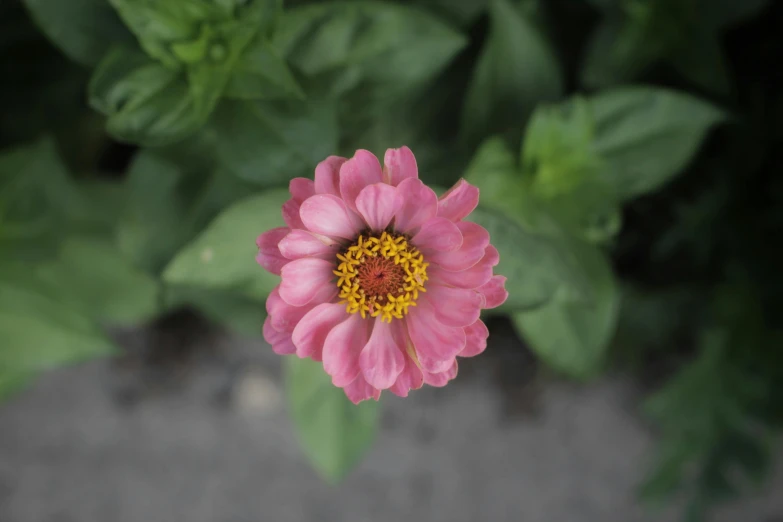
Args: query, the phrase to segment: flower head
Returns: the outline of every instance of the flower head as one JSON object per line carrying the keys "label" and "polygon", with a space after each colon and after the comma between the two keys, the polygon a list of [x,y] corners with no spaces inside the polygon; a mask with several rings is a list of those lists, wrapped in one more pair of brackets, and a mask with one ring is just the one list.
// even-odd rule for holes
{"label": "flower head", "polygon": [[281,209],[287,226],[266,231],[257,240],[259,265],[283,278],[268,299],[264,336],[278,354],[294,354],[321,362],[335,385],[343,388],[352,402],[379,397],[383,389],[403,397],[424,384],[443,386],[457,375],[457,357],[476,356],[485,350],[488,330],[479,317],[481,309],[497,307],[506,300],[505,277],[492,274],[500,258],[483,226],[464,220],[478,204],[479,190],[462,179],[440,198],[419,180],[415,158],[408,147],[386,150],[383,169],[374,154],[361,149],[350,159],[331,156],[316,166],[314,181],[299,177],[290,182],[291,199]]}

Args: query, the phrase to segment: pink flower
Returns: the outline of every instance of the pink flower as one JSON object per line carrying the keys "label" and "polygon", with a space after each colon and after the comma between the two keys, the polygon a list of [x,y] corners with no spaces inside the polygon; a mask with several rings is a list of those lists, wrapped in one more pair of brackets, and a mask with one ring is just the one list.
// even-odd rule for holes
{"label": "pink flower", "polygon": [[403,397],[424,384],[443,386],[457,375],[457,357],[471,357],[484,352],[489,331],[479,317],[481,309],[497,307],[506,300],[505,277],[492,274],[500,258],[484,228],[465,219],[478,204],[479,190],[462,179],[440,198],[418,179],[416,160],[408,147],[386,150],[383,169],[374,154],[360,149],[350,160],[332,155],[315,168],[315,181],[298,177],[290,182],[291,199],[281,209],[287,226],[266,231],[257,240],[259,265],[283,278],[268,298],[264,336],[277,354],[292,354],[323,362],[324,369],[354,403],[380,396],[382,389]]}

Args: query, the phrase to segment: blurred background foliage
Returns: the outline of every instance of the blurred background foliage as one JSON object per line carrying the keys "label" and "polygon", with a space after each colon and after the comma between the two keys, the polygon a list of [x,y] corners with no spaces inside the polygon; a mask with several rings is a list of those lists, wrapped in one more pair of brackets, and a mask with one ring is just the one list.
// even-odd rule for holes
{"label": "blurred background foliage", "polygon": [[[117,351],[107,327],[141,325],[171,310],[188,307],[238,333],[260,334],[266,297],[277,281],[253,263],[256,235],[282,223],[279,210],[290,178],[311,175],[316,163],[332,153],[349,156],[359,147],[381,154],[387,147],[411,146],[424,181],[446,188],[462,176],[481,188],[482,201],[473,218],[489,230],[502,256],[498,272],[508,277],[509,300],[499,311],[551,371],[582,381],[618,369],[654,378],[644,410],[660,434],[660,453],[639,493],[651,502],[681,499],[686,521],[706,520],[710,506],[756,487],[765,478],[783,415],[783,353],[781,349],[783,189],[779,148],[783,139],[782,5],[766,0],[441,0],[376,1],[176,0],[5,0],[0,5],[0,392],[8,396],[44,370]],[[372,441],[378,416],[376,404],[350,405],[316,365],[291,359],[286,366],[290,409],[306,453],[325,478],[335,481],[346,473]]]}

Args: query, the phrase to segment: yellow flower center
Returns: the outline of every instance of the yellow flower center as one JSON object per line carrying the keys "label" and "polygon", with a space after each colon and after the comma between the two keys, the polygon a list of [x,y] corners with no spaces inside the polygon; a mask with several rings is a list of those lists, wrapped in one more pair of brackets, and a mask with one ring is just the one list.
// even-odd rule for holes
{"label": "yellow flower center", "polygon": [[365,237],[360,235],[354,244],[343,253],[337,254],[338,266],[334,273],[338,278],[339,297],[349,313],[360,313],[363,318],[380,316],[382,321],[392,322],[393,318],[402,319],[408,312],[409,306],[415,306],[420,292],[425,292],[424,284],[427,280],[427,268],[429,263],[424,262],[424,257],[416,248],[409,244],[405,236],[391,234],[384,231],[379,237],[372,235]]}

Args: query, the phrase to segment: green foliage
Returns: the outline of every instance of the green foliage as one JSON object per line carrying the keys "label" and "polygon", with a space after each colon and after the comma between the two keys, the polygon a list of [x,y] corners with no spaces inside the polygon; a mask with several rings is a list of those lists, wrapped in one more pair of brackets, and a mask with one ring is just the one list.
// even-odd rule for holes
{"label": "green foliage", "polygon": [[462,124],[464,136],[468,139],[476,139],[494,133],[516,128],[529,116],[538,103],[559,99],[563,90],[563,79],[556,57],[537,27],[529,20],[508,0],[492,0],[490,7],[491,31],[479,58],[465,100]]}
{"label": "green foliage", "polygon": [[[361,147],[382,156],[387,148],[408,145],[414,151],[422,180],[448,187],[462,174],[481,191],[481,203],[471,218],[489,231],[501,257],[496,272],[507,277],[508,301],[491,313],[505,316],[545,366],[576,379],[594,378],[607,366],[639,372],[662,367],[673,372],[648,402],[647,412],[661,430],[661,456],[641,492],[652,500],[682,497],[690,520],[705,520],[711,506],[756,486],[770,467],[771,444],[783,423],[780,339],[783,258],[775,242],[783,222],[780,147],[783,143],[783,92],[774,73],[783,56],[776,23],[782,4],[760,0],[592,0],[581,2],[510,0],[279,1],[271,0],[23,0],[0,4],[0,246],[0,397],[18,390],[45,369],[113,353],[101,326],[142,324],[183,305],[238,333],[257,335],[263,326],[266,297],[279,280],[257,267],[255,240],[261,232],[283,224],[279,210],[292,177],[312,177],[315,164],[332,154],[348,156]],[[288,357],[286,376],[292,419],[308,458],[328,481],[342,478],[370,445],[379,417],[376,403],[352,406],[317,364]]]}
{"label": "green foliage", "polygon": [[173,284],[195,286],[213,289],[231,290],[263,301],[278,282],[279,278],[259,269],[253,260],[257,252],[255,241],[260,232],[284,225],[280,212],[281,205],[290,197],[285,190],[272,190],[239,201],[220,214],[200,235],[178,252],[163,273],[164,281]]}
{"label": "green foliage", "polygon": [[314,91],[322,95],[337,96],[349,93],[358,94],[367,102],[378,103],[430,78],[446,65],[465,45],[465,38],[446,24],[423,11],[391,3],[363,1],[323,2],[296,8],[286,12],[272,42],[291,62],[293,66],[309,79]]}
{"label": "green foliage", "polygon": [[376,402],[368,401],[356,406],[348,400],[342,390],[333,386],[330,377],[325,373],[321,364],[308,360],[302,360],[295,357],[287,357],[285,367],[286,385],[290,414],[305,452],[316,470],[327,480],[335,482],[344,477],[366,451],[374,438],[380,410]]}
{"label": "green foliage", "polygon": [[71,0],[64,2],[57,0],[23,0],[36,23],[49,39],[63,51],[68,57],[81,64],[92,67],[98,64],[108,47],[121,42],[130,42],[132,37],[109,4],[108,0]]}

